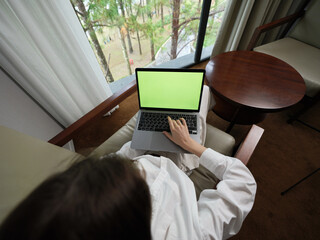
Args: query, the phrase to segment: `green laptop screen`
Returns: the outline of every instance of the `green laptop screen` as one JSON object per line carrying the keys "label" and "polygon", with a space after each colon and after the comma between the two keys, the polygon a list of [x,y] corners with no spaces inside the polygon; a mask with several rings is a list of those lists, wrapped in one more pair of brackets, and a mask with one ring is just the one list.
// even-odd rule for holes
{"label": "green laptop screen", "polygon": [[199,107],[204,75],[204,72],[179,71],[173,72],[175,71],[137,71],[137,78],[139,93],[140,108],[149,108],[172,109],[179,109],[184,110],[197,111]]}

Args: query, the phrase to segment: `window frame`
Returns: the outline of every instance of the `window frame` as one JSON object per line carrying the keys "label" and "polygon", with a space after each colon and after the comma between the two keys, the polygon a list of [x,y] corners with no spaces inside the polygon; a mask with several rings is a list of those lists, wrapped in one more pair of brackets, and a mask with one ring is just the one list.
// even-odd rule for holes
{"label": "window frame", "polygon": [[[198,31],[197,42],[195,52],[186,55],[166,62],[156,66],[158,68],[188,68],[207,60],[210,58],[212,51],[212,46],[207,47],[203,48],[203,44],[204,42],[209,15],[211,3],[211,0],[203,0]],[[135,80],[135,74],[131,74],[133,75],[127,76],[109,84],[110,87],[113,93],[116,92],[127,85],[131,82]]]}

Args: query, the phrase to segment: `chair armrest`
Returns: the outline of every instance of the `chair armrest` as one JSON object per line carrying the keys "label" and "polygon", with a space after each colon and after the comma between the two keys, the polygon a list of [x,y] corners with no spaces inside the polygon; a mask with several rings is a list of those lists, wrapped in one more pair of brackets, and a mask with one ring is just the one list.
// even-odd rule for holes
{"label": "chair armrest", "polygon": [[264,25],[262,25],[256,28],[250,41],[246,50],[251,51],[255,46],[259,38],[262,33],[274,28],[282,25],[286,23],[295,21],[295,20],[304,15],[305,11],[303,10],[301,11],[296,13],[280,19],[274,21]]}
{"label": "chair armrest", "polygon": [[252,126],[244,140],[239,147],[237,151],[234,156],[235,157],[242,161],[246,166],[255,149],[264,131],[264,129],[256,125],[252,125]]}
{"label": "chair armrest", "polygon": [[96,119],[102,116],[111,110],[128,97],[136,91],[136,82],[134,81],[128,85],[124,88],[115,93],[100,104],[82,117],[48,141],[48,142],[58,146],[62,146],[71,140],[72,140],[75,135],[82,129],[86,126],[91,123]]}

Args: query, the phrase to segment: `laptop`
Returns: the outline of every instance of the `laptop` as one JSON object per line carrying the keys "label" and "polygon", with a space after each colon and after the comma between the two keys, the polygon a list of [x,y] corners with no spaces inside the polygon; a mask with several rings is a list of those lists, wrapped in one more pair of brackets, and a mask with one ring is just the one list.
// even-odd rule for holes
{"label": "laptop", "polygon": [[188,152],[174,143],[163,134],[163,130],[170,132],[167,116],[169,116],[173,119],[178,119],[182,117],[186,119],[191,137],[198,142],[200,142],[200,133],[199,129],[200,125],[199,115],[205,71],[206,70],[200,69],[144,68],[136,68],[135,72],[136,77],[139,107],[138,117],[131,144],[131,148],[140,150],[159,151],[182,153]]}

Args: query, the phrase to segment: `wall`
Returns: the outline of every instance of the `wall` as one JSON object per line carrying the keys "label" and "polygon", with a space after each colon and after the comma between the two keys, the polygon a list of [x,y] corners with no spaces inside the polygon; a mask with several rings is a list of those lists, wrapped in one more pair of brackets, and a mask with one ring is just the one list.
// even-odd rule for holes
{"label": "wall", "polygon": [[[0,69],[0,125],[10,128],[45,141],[47,141],[58,133],[64,129],[57,123],[37,104],[19,87],[15,83],[7,74]],[[67,144],[69,145],[64,147],[74,150],[72,144]]]}

